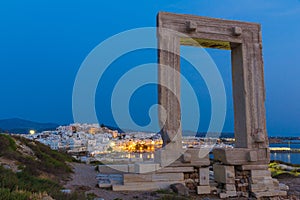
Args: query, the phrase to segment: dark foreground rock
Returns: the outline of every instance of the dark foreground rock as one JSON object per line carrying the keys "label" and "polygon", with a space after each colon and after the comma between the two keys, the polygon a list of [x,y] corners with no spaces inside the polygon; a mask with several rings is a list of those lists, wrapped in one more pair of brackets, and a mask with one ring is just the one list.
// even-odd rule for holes
{"label": "dark foreground rock", "polygon": [[181,183],[178,183],[170,185],[170,188],[177,194],[184,196],[189,196],[189,191],[187,187]]}

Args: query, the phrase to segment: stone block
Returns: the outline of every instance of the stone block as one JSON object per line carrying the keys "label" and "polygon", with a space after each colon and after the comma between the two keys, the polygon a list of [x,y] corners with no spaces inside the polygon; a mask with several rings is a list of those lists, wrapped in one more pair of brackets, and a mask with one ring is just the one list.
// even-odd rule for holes
{"label": "stone block", "polygon": [[251,177],[254,177],[252,178],[257,177],[270,177],[271,176],[271,172],[268,170],[251,170]]}
{"label": "stone block", "polygon": [[228,166],[219,164],[215,164],[213,165],[214,177],[216,182],[234,184],[235,182],[235,175],[234,166]]}
{"label": "stone block", "polygon": [[152,174],[152,180],[153,182],[160,181],[184,181],[184,174],[182,173],[160,173],[158,174],[154,173],[156,174]]}
{"label": "stone block", "polygon": [[243,165],[237,166],[237,169],[242,171],[251,170],[266,170],[268,169],[268,165],[266,164],[262,164],[264,165]]}
{"label": "stone block", "polygon": [[134,183],[123,185],[113,185],[112,188],[113,191],[151,191],[155,190],[160,189],[155,183],[149,182],[142,184],[139,182],[138,183]]}
{"label": "stone block", "polygon": [[209,186],[197,186],[197,194],[200,194],[198,195],[203,194],[210,194],[211,192],[211,187]]}
{"label": "stone block", "polygon": [[[232,165],[248,165],[255,164],[259,165],[264,164],[269,164],[269,160],[270,156],[269,152],[267,148],[258,149],[256,150],[244,148],[216,148],[213,150],[214,158],[216,161],[220,161],[225,164]],[[249,161],[249,153],[256,151],[257,157],[257,161]],[[254,154],[256,153],[251,153],[252,156],[253,154],[253,159],[255,158]]]}
{"label": "stone block", "polygon": [[98,169],[99,173],[106,174],[113,174],[128,173],[128,165],[126,164],[122,165],[98,165]]}
{"label": "stone block", "polygon": [[260,184],[251,184],[250,187],[250,191],[255,193],[256,192],[263,192],[268,191],[274,189],[274,186],[272,185],[267,185],[262,183]]}
{"label": "stone block", "polygon": [[253,184],[263,183],[268,184],[274,185],[272,184],[274,184],[273,179],[272,177],[268,176],[264,177],[251,177],[251,180]]}
{"label": "stone block", "polygon": [[160,167],[159,164],[155,163],[137,163],[133,166],[135,166],[135,173],[146,173],[153,172],[157,171]]}
{"label": "stone block", "polygon": [[124,174],[123,177],[123,181],[126,186],[126,183],[135,182],[151,182],[152,180],[152,174]]}
{"label": "stone block", "polygon": [[209,168],[199,168],[199,185],[209,185]]}
{"label": "stone block", "polygon": [[160,169],[156,172],[159,173],[169,173],[184,172],[182,173],[189,172],[194,172],[194,167],[165,167]]}
{"label": "stone block", "polygon": [[280,196],[287,196],[287,192],[286,191],[274,190],[270,190],[272,191],[259,192],[255,192],[251,194],[258,199],[263,197],[267,197]]}
{"label": "stone block", "polygon": [[124,174],[123,176],[123,180],[124,184],[132,182],[156,182],[163,181],[161,182],[168,181],[182,181],[184,180],[184,176],[183,173],[161,173],[159,174],[152,173],[148,174]]}
{"label": "stone block", "polygon": [[181,149],[178,150],[174,149],[170,149],[166,148],[168,149],[161,149],[155,152],[154,161],[155,163],[159,163],[161,167],[165,167],[170,165],[180,158],[182,156],[183,152],[183,150]]}
{"label": "stone block", "polygon": [[198,149],[189,149],[185,152],[191,154],[191,162],[189,163],[184,163],[182,157],[171,164],[167,167],[200,167],[205,167],[210,165],[209,155],[208,154],[203,157],[201,155],[201,159],[199,156],[199,152],[201,154],[200,150]]}

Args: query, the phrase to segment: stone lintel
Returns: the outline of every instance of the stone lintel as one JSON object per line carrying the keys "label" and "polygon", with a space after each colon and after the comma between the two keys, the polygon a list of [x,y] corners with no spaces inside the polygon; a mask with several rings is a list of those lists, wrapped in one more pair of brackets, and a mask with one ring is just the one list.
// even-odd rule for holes
{"label": "stone lintel", "polygon": [[[270,156],[268,148],[257,149],[237,148],[216,148],[214,150],[213,149],[214,159],[228,165],[259,165],[268,164],[270,160]],[[251,155],[255,154],[255,159],[252,159]]]}

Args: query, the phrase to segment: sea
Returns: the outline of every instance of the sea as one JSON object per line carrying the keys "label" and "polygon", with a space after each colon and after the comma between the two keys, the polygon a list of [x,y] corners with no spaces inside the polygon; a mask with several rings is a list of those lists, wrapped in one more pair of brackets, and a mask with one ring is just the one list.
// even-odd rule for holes
{"label": "sea", "polygon": [[[278,160],[289,163],[296,164],[300,164],[300,153],[280,153],[276,152],[278,153],[271,153],[271,160]],[[287,142],[290,142],[288,141],[283,141],[288,143],[285,143],[283,145],[282,143],[274,144],[270,144],[270,147],[289,147],[293,149],[300,149],[300,140],[292,140],[290,144]]]}

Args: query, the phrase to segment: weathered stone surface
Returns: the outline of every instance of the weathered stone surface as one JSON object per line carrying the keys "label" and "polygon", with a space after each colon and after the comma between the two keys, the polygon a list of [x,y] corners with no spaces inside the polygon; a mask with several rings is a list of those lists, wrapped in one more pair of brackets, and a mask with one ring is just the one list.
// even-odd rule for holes
{"label": "weathered stone surface", "polygon": [[215,181],[222,183],[234,184],[235,182],[235,175],[234,166],[227,166],[219,164],[215,164],[213,165],[214,175]]}
{"label": "weathered stone surface", "polygon": [[251,181],[253,184],[262,183],[262,182],[268,184],[274,184],[274,182],[272,178],[273,177],[267,176],[265,177],[251,177]]}
{"label": "weathered stone surface", "polygon": [[191,154],[191,161],[192,162],[188,163],[183,162],[183,159],[181,158],[177,160],[168,166],[173,167],[198,167],[209,166],[210,164],[209,156],[208,154],[202,155],[202,154],[204,150],[202,150],[198,148],[189,148],[184,152],[190,154]]}
{"label": "weathered stone surface", "polygon": [[259,192],[263,192],[272,190],[274,189],[274,185],[272,183],[268,184],[262,183],[258,183],[256,184],[251,184],[250,187],[251,192],[255,193]]}
{"label": "weathered stone surface", "polygon": [[237,166],[237,170],[238,169],[242,171],[251,170],[266,170],[268,169],[268,165],[266,164],[262,165],[243,165]]}
{"label": "weathered stone surface", "polygon": [[211,192],[211,188],[208,184],[208,186],[204,185],[200,186],[197,186],[197,194],[201,195],[202,194],[210,194]]}
{"label": "weathered stone surface", "polygon": [[135,163],[135,173],[145,173],[154,172],[158,170],[159,168],[160,170],[160,165],[156,163]]}
{"label": "weathered stone surface", "polygon": [[[233,149],[228,148],[224,149],[225,148],[217,148],[213,149],[214,159],[228,165],[248,165],[255,164],[260,165],[269,163],[269,158],[270,156],[269,151],[267,148],[257,149],[257,150],[242,148],[231,148]],[[252,155],[255,150],[256,151],[257,157],[257,161],[250,161],[249,159],[250,151]]]}
{"label": "weathered stone surface", "polygon": [[205,185],[209,185],[209,168],[199,168],[199,185],[201,186]]}
{"label": "weathered stone surface", "polygon": [[208,166],[210,164],[209,161],[209,151],[211,150],[207,149],[203,148],[204,149],[200,148],[187,148],[185,153],[190,154],[191,156],[191,162],[193,163],[200,162],[200,161],[206,164],[207,162]]}
{"label": "weathered stone surface", "polygon": [[258,198],[265,197],[280,196],[287,196],[287,192],[285,191],[275,190],[271,190],[273,191],[258,192],[251,194],[255,197]]}
{"label": "weathered stone surface", "polygon": [[[277,183],[273,181],[266,167],[268,165],[270,158],[266,128],[265,105],[265,92],[263,66],[261,28],[259,24],[202,17],[161,12],[158,14],[157,18],[159,49],[158,53],[159,67],[159,82],[158,87],[159,95],[159,103],[164,109],[159,109],[159,120],[162,131],[163,144],[164,148],[155,158],[156,162],[160,163],[162,167],[168,166],[193,167],[199,167],[208,166],[210,163],[206,153],[201,156],[197,150],[189,150],[184,153],[182,147],[180,97],[180,45],[198,46],[231,50],[232,72],[234,108],[234,116],[235,148],[231,149],[214,149],[214,159],[223,164],[216,164],[213,166],[216,181],[221,183],[221,189],[218,188],[221,198],[225,198],[237,195],[236,190],[245,195],[249,186],[257,197],[266,196],[271,196],[275,194],[282,195],[283,193],[277,191],[273,188],[279,187]],[[206,185],[207,172],[201,172],[199,169],[199,184]]]}
{"label": "weathered stone surface", "polygon": [[183,196],[189,196],[189,191],[188,189],[184,184],[180,183],[177,183],[170,185],[170,188],[176,193]]}
{"label": "weathered stone surface", "polygon": [[194,172],[194,167],[165,167],[160,169],[156,172],[159,173],[169,173],[184,172]]}
{"label": "weathered stone surface", "polygon": [[[130,183],[132,182],[158,182],[177,181],[184,181],[184,177],[183,173],[151,173],[147,174],[124,174],[123,176],[123,180],[124,184]],[[142,184],[144,183],[140,183]]]}
{"label": "weathered stone surface", "polygon": [[161,149],[155,152],[155,156],[154,159],[155,163],[158,163],[162,166],[160,167],[165,167],[169,166],[177,160],[183,155],[183,150],[179,147],[175,146],[173,150],[171,149],[169,149],[171,145],[168,145],[165,149]]}
{"label": "weathered stone surface", "polygon": [[184,179],[184,174],[182,173],[164,173],[162,174],[152,174],[152,181],[183,181]]}
{"label": "weathered stone surface", "polygon": [[122,165],[98,165],[98,169],[99,173],[108,174],[114,174],[127,173],[129,172],[128,165],[126,164]]}
{"label": "weathered stone surface", "polygon": [[151,182],[152,180],[152,174],[124,174],[123,176],[123,180],[124,184],[131,182]]}
{"label": "weathered stone surface", "polygon": [[268,170],[251,170],[251,176],[252,178],[259,177],[271,177],[271,172]]}

